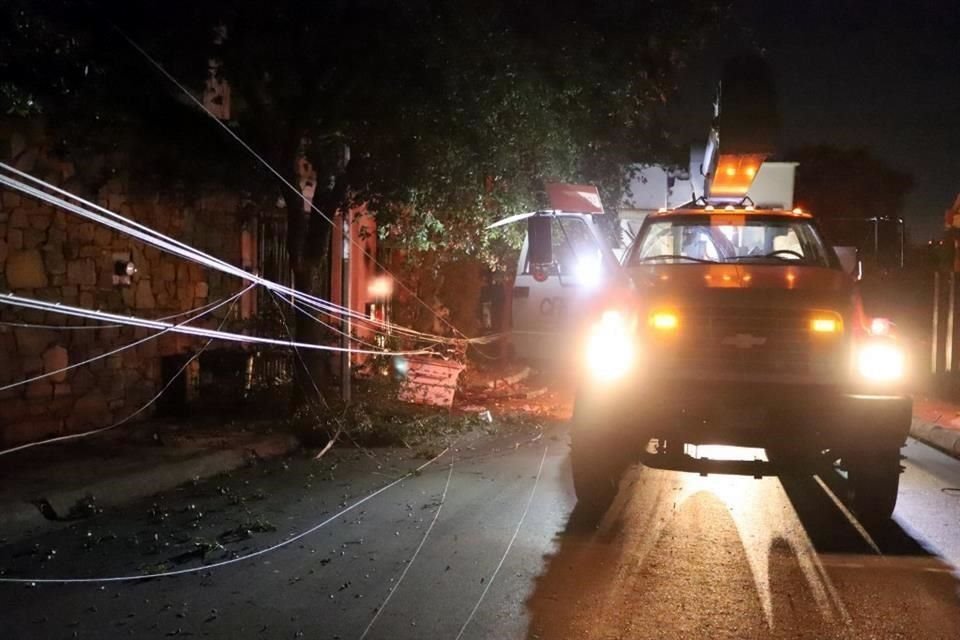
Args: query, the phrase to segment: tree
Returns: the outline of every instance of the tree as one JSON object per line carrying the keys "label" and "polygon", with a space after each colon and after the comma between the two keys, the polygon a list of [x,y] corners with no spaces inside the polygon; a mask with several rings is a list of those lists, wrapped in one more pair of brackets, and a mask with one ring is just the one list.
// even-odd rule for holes
{"label": "tree", "polygon": [[836,244],[856,245],[871,253],[875,250],[888,252],[898,260],[899,252],[899,234],[895,224],[886,225],[869,221],[874,218],[895,220],[902,215],[905,199],[913,183],[912,176],[891,167],[864,148],[845,149],[824,145],[801,148],[787,155],[788,159],[799,162],[796,175],[795,200],[797,205],[814,213]]}
{"label": "tree", "polygon": [[[15,78],[16,95],[28,95],[52,67],[88,58],[104,82],[84,88],[128,113],[156,107],[158,94],[176,106],[173,89],[145,66],[109,25],[115,22],[191,88],[201,87],[211,58],[231,85],[235,110],[232,127],[295,185],[299,158],[306,156],[317,173],[319,183],[312,202],[328,217],[359,202],[376,212],[380,229],[394,245],[430,259],[432,269],[466,254],[490,261],[517,237],[481,232],[490,219],[540,204],[545,180],[571,180],[596,182],[612,211],[619,202],[623,166],[638,157],[652,158],[667,145],[658,118],[674,88],[686,57],[725,16],[725,7],[691,0],[643,2],[558,0],[549,1],[331,0],[322,3],[279,0],[264,6],[218,0],[202,3],[173,0],[163,3],[102,2],[97,13],[84,15],[73,0],[52,1],[37,9],[20,0],[21,10],[50,26],[57,36],[80,44],[64,58],[48,52],[28,62],[38,72]],[[288,204],[291,258],[297,288],[323,295],[331,230],[322,216],[305,212],[297,195],[281,191]],[[48,100],[53,110],[64,95]],[[19,33],[21,47],[32,35]],[[271,184],[262,171],[258,185]],[[316,328],[303,322],[297,332]],[[348,163],[340,150],[350,147]]]}

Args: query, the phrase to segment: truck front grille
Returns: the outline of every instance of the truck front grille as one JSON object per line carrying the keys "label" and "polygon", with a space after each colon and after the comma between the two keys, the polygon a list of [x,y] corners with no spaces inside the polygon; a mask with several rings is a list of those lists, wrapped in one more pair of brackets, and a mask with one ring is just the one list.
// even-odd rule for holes
{"label": "truck front grille", "polygon": [[810,311],[800,309],[778,308],[704,307],[699,306],[680,309],[681,328],[673,343],[659,345],[661,364],[676,371],[691,371],[703,375],[715,374],[743,376],[784,375],[822,378],[825,382],[842,371],[846,342],[841,335],[833,336],[813,335],[809,330]]}

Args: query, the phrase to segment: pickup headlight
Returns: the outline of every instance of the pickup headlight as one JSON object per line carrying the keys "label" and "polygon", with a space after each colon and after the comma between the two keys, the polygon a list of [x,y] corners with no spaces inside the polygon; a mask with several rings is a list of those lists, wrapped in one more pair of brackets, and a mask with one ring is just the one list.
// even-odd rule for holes
{"label": "pickup headlight", "polygon": [[858,373],[865,379],[871,382],[886,383],[899,381],[905,376],[906,358],[903,349],[893,340],[886,340],[871,339],[858,346],[856,354],[856,364]]}
{"label": "pickup headlight", "polygon": [[633,368],[635,357],[635,346],[631,324],[628,318],[621,311],[609,310],[604,312],[599,321],[590,328],[586,343],[586,365],[592,377],[604,381],[616,380],[627,374]]}

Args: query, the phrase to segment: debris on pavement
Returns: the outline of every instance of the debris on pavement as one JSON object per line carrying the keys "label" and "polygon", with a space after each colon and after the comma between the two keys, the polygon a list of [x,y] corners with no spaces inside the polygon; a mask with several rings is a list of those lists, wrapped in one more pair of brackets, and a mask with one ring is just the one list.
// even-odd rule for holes
{"label": "debris on pavement", "polygon": [[408,361],[409,366],[399,389],[398,398],[403,401],[419,404],[447,407],[452,405],[457,386],[457,380],[464,368],[460,363],[437,358],[411,357]]}

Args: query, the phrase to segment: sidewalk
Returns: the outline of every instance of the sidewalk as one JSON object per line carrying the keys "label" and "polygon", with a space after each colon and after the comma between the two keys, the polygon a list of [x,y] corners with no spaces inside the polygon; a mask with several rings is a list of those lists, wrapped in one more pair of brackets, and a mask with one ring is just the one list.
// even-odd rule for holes
{"label": "sidewalk", "polygon": [[0,545],[53,528],[67,526],[104,508],[116,506],[162,492],[199,478],[209,477],[241,467],[256,459],[286,455],[300,445],[290,434],[271,432],[264,424],[219,427],[148,422],[75,442],[38,447],[11,454],[0,459]]}
{"label": "sidewalk", "polygon": [[917,394],[914,399],[914,416],[910,432],[913,437],[941,450],[950,455],[960,458],[960,405],[955,404]]}

